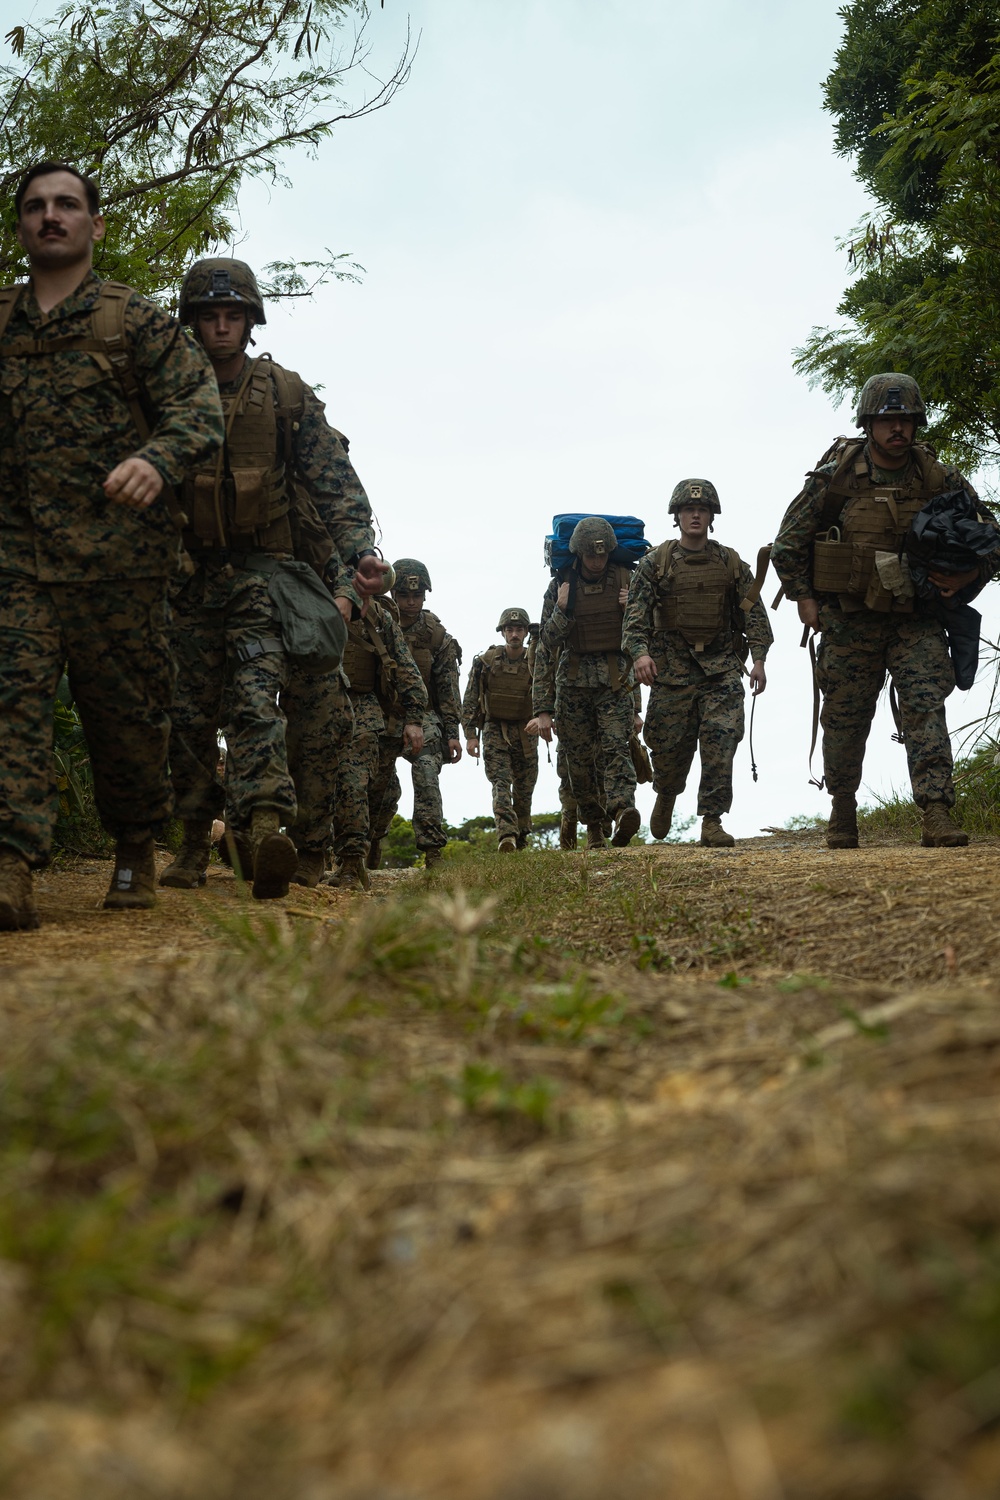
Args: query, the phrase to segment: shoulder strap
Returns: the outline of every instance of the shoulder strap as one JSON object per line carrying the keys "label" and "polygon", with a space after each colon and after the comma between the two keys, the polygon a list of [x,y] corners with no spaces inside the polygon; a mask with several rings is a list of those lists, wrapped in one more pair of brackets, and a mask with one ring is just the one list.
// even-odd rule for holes
{"label": "shoulder strap", "polygon": [[748,615],[758,601],[766,578],[771,556],[772,544],[767,544],[759,549],[757,556],[756,571],[752,585],[740,603],[741,610]]}
{"label": "shoulder strap", "polygon": [[287,370],[272,360],[269,367],[275,383],[277,397],[275,413],[282,425],[283,435],[284,461],[289,466],[293,460],[294,437],[304,413],[304,383],[297,372]]}
{"label": "shoulder strap", "polygon": [[133,289],[120,282],[105,281],[100,284],[99,298],[92,312],[92,328],[95,340],[99,346],[93,353],[96,360],[114,374],[121,386],[141,442],[145,443],[149,439],[151,424],[142,403],[140,385],[135,371],[127,338],[125,325],[127,304],[133,294]]}
{"label": "shoulder strap", "polygon": [[669,570],[676,549],[677,543],[675,537],[664,541],[655,549],[656,565],[656,574],[658,581],[662,581]]}

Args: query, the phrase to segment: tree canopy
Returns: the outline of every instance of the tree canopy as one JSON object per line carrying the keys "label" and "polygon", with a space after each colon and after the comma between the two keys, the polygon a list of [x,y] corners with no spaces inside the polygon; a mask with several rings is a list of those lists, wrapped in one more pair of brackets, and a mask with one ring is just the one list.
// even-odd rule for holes
{"label": "tree canopy", "polygon": [[837,311],[851,321],[836,329],[815,328],[796,358],[796,367],[838,399],[857,392],[869,375],[894,367],[916,376],[933,414],[931,437],[967,468],[1000,462],[1000,19],[995,0],[855,0],[841,10],[846,32],[825,86],[826,106],[835,118],[837,151],[855,158],[857,174],[877,203],[877,211],[846,241],[854,274]]}
{"label": "tree canopy", "polygon": [[[125,281],[148,295],[170,300],[190,259],[234,242],[234,213],[241,184],[256,176],[287,184],[285,162],[290,149],[301,144],[315,151],[338,124],[385,107],[407,76],[412,58],[409,36],[396,66],[383,81],[368,72],[363,0],[115,0],[103,5],[68,4],[46,23],[17,26],[7,36],[17,64],[0,69],[0,117],[5,159],[0,181],[11,205],[0,226],[0,278],[11,281],[24,272],[23,256],[14,236],[13,189],[23,169],[41,159],[63,159],[99,181],[109,232],[94,257],[99,275]],[[281,261],[266,268],[270,295],[300,294],[326,275],[351,275],[354,267],[329,251],[324,262]]]}

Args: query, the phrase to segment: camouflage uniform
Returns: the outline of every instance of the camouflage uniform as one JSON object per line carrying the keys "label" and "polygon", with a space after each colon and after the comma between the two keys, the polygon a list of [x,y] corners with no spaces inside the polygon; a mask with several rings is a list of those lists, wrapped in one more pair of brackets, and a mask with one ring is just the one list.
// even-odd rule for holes
{"label": "camouflage uniform", "polygon": [[[953,760],[943,704],[956,683],[943,627],[918,599],[914,613],[882,613],[841,595],[817,593],[812,580],[812,550],[817,531],[833,523],[823,519],[828,486],[841,461],[836,458],[813,471],[806,486],[787,509],[772,551],[772,562],[790,600],[819,598],[821,635],[816,675],[823,698],[822,710],[824,773],[829,791],[853,796],[860,786],[864,752],[877,701],[888,671],[896,688],[914,800],[922,808],[933,802],[954,806]],[[918,481],[920,457],[920,449],[904,470],[881,470],[873,464],[867,443],[861,453],[872,483],[892,489]],[[948,468],[940,480],[945,489],[972,488],[957,470]]]}
{"label": "camouflage uniform", "polygon": [[[448,741],[459,737],[461,714],[458,669],[462,653],[456,640],[446,632],[440,644],[431,648],[431,663],[426,684],[429,696],[429,709],[423,721],[424,748],[416,758],[406,757],[410,762],[414,798],[413,825],[416,846],[420,851],[439,850],[447,843],[439,778]],[[403,752],[402,728],[405,721],[396,711],[387,718],[386,729],[380,740],[378,769],[369,787],[372,839],[384,839],[397,810],[402,793],[395,762]],[[411,625],[401,628],[408,645],[426,640],[433,626],[425,609]]]}
{"label": "camouflage uniform", "polygon": [[339,765],[336,784],[334,849],[338,860],[366,858],[370,841],[369,787],[378,769],[380,741],[386,726],[380,699],[392,695],[403,723],[418,724],[424,720],[428,705],[427,691],[401,629],[385,604],[372,600],[364,618],[351,624],[348,653],[353,646],[371,647],[376,633],[390,664],[392,682],[386,682],[382,660],[374,659],[376,683],[369,691],[351,691],[355,721],[355,734]]}
{"label": "camouflage uniform", "polygon": [[[531,827],[531,801],[538,774],[538,737],[526,733],[525,726],[531,716],[530,708],[522,719],[512,721],[490,717],[489,708],[483,709],[483,675],[495,662],[501,664],[509,660],[506,647],[495,647],[474,658],[462,704],[462,718],[466,738],[472,738],[482,729],[482,746],[485,771],[492,788],[492,804],[498,840],[513,839],[518,847],[523,847]],[[529,653],[523,651],[519,660],[527,662]]]}
{"label": "camouflage uniform", "polygon": [[[744,693],[742,664],[735,654],[731,627],[698,652],[677,629],[658,628],[653,619],[661,595],[657,580],[658,550],[643,557],[632,576],[623,630],[623,646],[634,661],[645,654],[653,657],[657,670],[647,709],[643,735],[652,755],[654,790],[673,798],[683,792],[696,748],[702,759],[697,814],[714,818],[729,810],[732,802],[732,770],[736,749],[744,734]],[[763,661],[774,638],[765,611],[758,599],[746,617],[746,632],[754,662]],[[733,606],[744,599],[754,582],[750,568],[741,561]],[[711,538],[706,549],[726,567],[730,566],[730,551]]]}
{"label": "camouflage uniform", "polygon": [[49,859],[57,803],[52,760],[54,694],[65,663],[88,742],[100,819],[120,842],[161,825],[173,809],[167,766],[170,702],[174,676],[167,635],[166,590],[179,562],[178,534],[163,495],[147,509],[138,512],[108,499],[101,483],[117,464],[134,453],[151,463],[169,485],[178,485],[187,466],[211,457],[222,440],[222,418],[215,383],[206,357],[173,318],[134,292],[125,304],[125,331],[133,370],[153,414],[151,436],[142,443],[121,383],[86,350],[63,348],[45,356],[45,344],[74,337],[88,340],[102,283],[90,272],[72,295],[43,315],[29,286],[23,291],[0,342],[0,481],[4,498],[0,518],[0,711],[5,735],[0,785],[0,841],[38,868]]}

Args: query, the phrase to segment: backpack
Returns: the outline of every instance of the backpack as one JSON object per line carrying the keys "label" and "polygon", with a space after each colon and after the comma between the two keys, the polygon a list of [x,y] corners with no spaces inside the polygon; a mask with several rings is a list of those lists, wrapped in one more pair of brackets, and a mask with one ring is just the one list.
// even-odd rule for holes
{"label": "backpack", "polygon": [[[651,547],[644,536],[644,522],[633,516],[604,515],[600,517],[611,525],[618,544],[611,556],[613,562],[632,569]],[[552,532],[544,539],[544,563],[554,573],[567,566],[573,557],[569,550],[569,541],[577,524],[595,512],[558,514],[553,517]]]}

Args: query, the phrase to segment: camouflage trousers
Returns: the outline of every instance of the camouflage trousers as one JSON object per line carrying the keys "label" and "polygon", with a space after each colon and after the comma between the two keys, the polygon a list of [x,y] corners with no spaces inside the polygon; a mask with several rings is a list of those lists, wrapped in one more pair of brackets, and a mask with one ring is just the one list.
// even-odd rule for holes
{"label": "camouflage trousers", "polygon": [[729,811],[732,805],[734,756],[745,731],[744,687],[741,673],[732,671],[677,686],[654,683],[650,694],[643,736],[650,752],[654,774],[653,788],[671,797],[683,793],[696,749],[700,756],[701,768],[697,811],[699,816],[717,816]]}
{"label": "camouflage trousers", "polygon": [[[492,804],[498,840],[526,835],[531,830],[531,801],[538,774],[538,742],[524,735],[518,725],[505,726],[493,721],[486,721],[482,738],[484,767],[492,788]],[[527,738],[530,748],[524,744]]]}
{"label": "camouflage trousers", "polygon": [[822,710],[824,773],[829,791],[855,794],[861,783],[864,753],[879,694],[889,673],[897,693],[914,800],[921,807],[934,800],[954,805],[953,760],[943,704],[956,685],[944,629],[932,618],[920,615],[885,615],[866,610],[848,614],[833,606],[823,606],[820,619],[822,632],[817,659],[817,681],[823,696]]}
{"label": "camouflage trousers", "polygon": [[298,849],[327,849],[332,841],[341,765],[352,754],[356,715],[340,671],[315,675],[289,665],[287,685],[279,695],[279,705],[286,721],[287,764],[292,778],[296,802],[296,817],[286,830]]}
{"label": "camouflage trousers", "polygon": [[[577,801],[571,786],[567,761],[561,741],[557,745],[556,766],[559,782],[559,797],[561,810],[567,818],[577,821],[579,816]],[[595,757],[595,773],[599,787],[604,788],[604,773],[603,756],[599,745]]]}
{"label": "camouflage trousers", "polygon": [[[636,777],[629,750],[635,711],[631,688],[585,687],[562,683],[557,690],[555,725],[566,763],[571,790],[577,801],[580,820],[589,826],[603,823],[607,817],[614,818],[621,810],[634,805]],[[603,757],[603,782],[598,769],[596,756]]]}
{"label": "camouflage trousers", "polygon": [[53,716],[56,691],[65,665],[89,750],[98,812],[105,827],[117,838],[150,826],[156,831],[172,813],[173,799],[166,766],[174,672],[167,630],[166,579],[141,579],[84,584],[42,584],[33,578],[0,573],[0,722],[4,728],[0,756],[0,845],[15,849],[35,868],[46,865],[58,807],[53,748]]}
{"label": "camouflage trousers", "polygon": [[354,735],[341,757],[337,772],[334,814],[334,849],[338,858],[357,857],[364,859],[367,854],[371,833],[369,788],[378,770],[380,741],[384,725],[382,710],[374,693],[352,693],[354,716]]}
{"label": "camouflage trousers", "polygon": [[[439,778],[445,760],[441,729],[436,722],[424,720],[425,743],[421,754],[410,762],[414,797],[413,824],[416,847],[421,850],[442,848],[448,840],[443,825],[443,808]],[[371,825],[373,839],[384,837],[398,809],[402,791],[395,762],[402,753],[402,734],[388,733],[380,738],[378,770],[370,788]]]}

